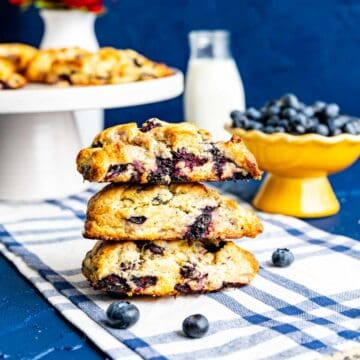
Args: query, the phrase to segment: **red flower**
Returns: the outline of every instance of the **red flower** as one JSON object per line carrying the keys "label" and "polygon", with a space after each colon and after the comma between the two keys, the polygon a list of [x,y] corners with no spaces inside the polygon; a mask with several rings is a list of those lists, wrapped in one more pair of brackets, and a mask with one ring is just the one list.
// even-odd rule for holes
{"label": "red flower", "polygon": [[13,5],[19,6],[23,6],[27,5],[30,1],[31,0],[9,0],[9,3]]}
{"label": "red flower", "polygon": [[25,7],[33,3],[40,8],[60,8],[69,9],[73,8],[77,9],[81,9],[97,13],[104,11],[104,7],[103,2],[105,0],[8,0],[10,4],[17,6]]}
{"label": "red flower", "polygon": [[[89,11],[94,12],[101,12],[103,9],[103,0],[63,0],[64,5],[65,5],[71,8],[84,8]],[[14,0],[17,1],[19,0]]]}

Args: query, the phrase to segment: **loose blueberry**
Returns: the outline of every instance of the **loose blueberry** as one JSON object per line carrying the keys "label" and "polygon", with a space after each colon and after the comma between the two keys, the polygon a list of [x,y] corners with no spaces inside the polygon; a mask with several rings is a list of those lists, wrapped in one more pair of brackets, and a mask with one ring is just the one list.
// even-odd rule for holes
{"label": "loose blueberry", "polygon": [[285,128],[286,129],[289,125],[289,121],[286,119],[280,119],[278,123],[278,125]]}
{"label": "loose blueberry", "polygon": [[279,124],[279,120],[281,120],[277,117],[279,116],[274,116],[276,115],[272,116],[266,121],[266,125],[269,126],[277,126]]}
{"label": "loose blueberry", "polygon": [[325,108],[326,104],[325,102],[320,101],[316,101],[313,106],[314,111],[317,112],[321,111]]}
{"label": "loose blueberry", "polygon": [[206,317],[200,314],[196,314],[188,317],[184,320],[182,325],[183,331],[185,335],[191,338],[200,338],[204,336],[207,332],[209,328],[209,323]]}
{"label": "loose blueberry", "polygon": [[353,118],[351,121],[352,126],[353,124],[353,128],[355,131],[355,135],[359,135],[360,133],[360,119],[356,118]]}
{"label": "loose blueberry", "polygon": [[320,135],[324,136],[328,136],[329,134],[329,130],[327,126],[323,124],[320,124],[315,127],[315,132],[319,134]]}
{"label": "loose blueberry", "polygon": [[334,127],[338,128],[342,128],[345,124],[351,120],[352,119],[348,116],[339,116],[333,119],[333,121]]}
{"label": "loose blueberry", "polygon": [[307,117],[312,117],[314,114],[314,109],[310,106],[306,106],[302,111],[303,114]]}
{"label": "loose blueberry", "polygon": [[247,130],[258,130],[262,129],[263,125],[263,124],[257,121],[249,121],[248,123]]}
{"label": "loose blueberry", "polygon": [[339,129],[336,125],[335,118],[328,118],[325,122],[329,130],[330,135],[334,135],[339,132],[336,130],[340,130],[340,134],[341,133],[341,129]]}
{"label": "loose blueberry", "polygon": [[285,118],[290,119],[296,115],[297,113],[295,109],[291,108],[287,108],[283,110],[282,114]]}
{"label": "loose blueberry", "polygon": [[253,125],[253,129],[256,130],[262,130],[263,126],[263,124],[259,122],[257,122]]}
{"label": "loose blueberry", "polygon": [[299,125],[305,126],[306,120],[306,116],[304,114],[298,113],[300,114],[297,114],[291,118],[291,120],[294,124]]}
{"label": "loose blueberry", "polygon": [[242,112],[238,110],[235,110],[230,113],[230,117],[233,119],[237,118],[243,115],[243,112]]}
{"label": "loose blueberry", "polygon": [[274,127],[272,126],[266,126],[263,128],[263,132],[270,134],[274,132]]}
{"label": "loose blueberry", "polygon": [[324,111],[325,115],[328,117],[335,117],[339,114],[339,110],[340,110],[338,105],[333,103],[325,106]]}
{"label": "loose blueberry", "polygon": [[314,120],[313,118],[306,118],[305,123],[304,121],[304,126],[307,132],[310,131],[310,133],[312,129],[314,129],[317,124]]}
{"label": "loose blueberry", "polygon": [[240,115],[240,116],[234,119],[233,122],[234,126],[237,127],[245,129],[248,127],[249,119],[244,115]]}
{"label": "loose blueberry", "polygon": [[281,100],[284,105],[284,106],[289,107],[294,109],[298,109],[300,106],[298,99],[295,95],[290,93],[283,96]]}
{"label": "loose blueberry", "polygon": [[313,132],[315,131],[315,127],[319,124],[319,120],[317,118],[313,117],[309,118],[308,117],[306,124],[307,129],[311,130]]}
{"label": "loose blueberry", "polygon": [[356,125],[352,122],[347,123],[344,127],[344,132],[349,134],[356,135],[357,135],[358,132],[357,131]]}
{"label": "loose blueberry", "polygon": [[275,105],[271,105],[273,106],[268,107],[266,111],[266,114],[269,116],[277,115],[279,114],[281,110],[280,110],[279,106]]}
{"label": "loose blueberry", "polygon": [[281,267],[286,267],[290,265],[294,260],[294,256],[290,250],[286,248],[280,248],[273,252],[272,257],[272,262],[274,266]]}
{"label": "loose blueberry", "polygon": [[140,314],[138,308],[134,305],[127,301],[118,301],[120,302],[115,302],[111,304],[108,308],[106,312],[109,324],[114,328],[125,329],[135,324],[139,319]]}
{"label": "loose blueberry", "polygon": [[252,107],[246,110],[246,115],[249,119],[253,119],[256,120],[260,118],[261,116],[261,112],[256,109]]}
{"label": "loose blueberry", "polygon": [[302,135],[300,134],[305,134],[306,132],[306,130],[304,126],[302,125],[296,125],[294,129],[295,133],[299,134]]}
{"label": "loose blueberry", "polygon": [[342,130],[338,128],[334,129],[331,133],[332,136],[334,136],[342,134]]}
{"label": "loose blueberry", "polygon": [[274,132],[283,133],[285,132],[285,128],[281,126],[277,126],[275,127],[274,128]]}

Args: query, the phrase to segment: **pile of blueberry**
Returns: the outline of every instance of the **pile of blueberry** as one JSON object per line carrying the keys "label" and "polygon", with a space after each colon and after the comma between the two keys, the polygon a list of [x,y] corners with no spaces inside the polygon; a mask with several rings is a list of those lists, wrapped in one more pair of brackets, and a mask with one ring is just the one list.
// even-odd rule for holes
{"label": "pile of blueberry", "polygon": [[236,110],[232,111],[230,115],[232,119],[232,126],[235,128],[241,128],[247,130],[258,130],[269,134],[274,133],[288,133],[296,135],[300,135],[310,133],[316,133],[325,136],[333,136],[345,133],[356,135],[360,135],[360,119],[344,115],[340,115],[340,109],[338,105],[333,103],[327,104],[325,102],[317,101],[312,106],[308,106],[298,100],[294,94],[286,94],[278,100],[271,100],[264,105],[260,110],[253,108],[249,108],[244,112]]}

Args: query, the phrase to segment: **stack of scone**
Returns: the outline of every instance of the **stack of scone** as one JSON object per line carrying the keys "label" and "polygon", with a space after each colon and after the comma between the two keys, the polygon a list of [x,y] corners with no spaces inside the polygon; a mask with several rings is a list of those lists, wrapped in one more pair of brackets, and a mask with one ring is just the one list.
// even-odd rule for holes
{"label": "stack of scone", "polygon": [[249,283],[258,271],[258,263],[252,254],[242,249],[228,239],[244,237],[254,237],[262,231],[262,225],[254,213],[240,207],[236,201],[227,198],[197,181],[220,181],[241,179],[260,178],[261,174],[254,158],[239,137],[233,136],[228,142],[212,142],[209,133],[189,123],[171,124],[155,119],[150,119],[139,128],[133,123],[112,127],[97,135],[91,147],[81,150],[77,159],[78,170],[87,181],[111,183],[91,198],[88,204],[84,235],[85,237],[99,240],[83,261],[83,273],[95,289],[132,296],[137,294],[158,296],[207,292],[229,287],[238,287]]}

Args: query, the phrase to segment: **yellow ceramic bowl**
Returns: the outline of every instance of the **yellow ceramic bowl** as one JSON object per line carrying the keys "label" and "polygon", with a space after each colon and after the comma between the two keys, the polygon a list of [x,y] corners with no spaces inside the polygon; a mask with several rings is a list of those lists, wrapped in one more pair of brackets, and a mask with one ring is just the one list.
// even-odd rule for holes
{"label": "yellow ceramic bowl", "polygon": [[331,137],[327,137],[316,134],[294,135],[283,133],[268,134],[255,130],[247,131],[242,129],[226,126],[227,131],[242,137],[250,151],[254,154],[261,169],[269,173],[253,201],[254,206],[263,211],[307,218],[312,217],[320,217],[332,215],[339,211],[339,204],[328,180],[327,175],[343,170],[357,160],[360,154],[360,135],[343,134]]}

